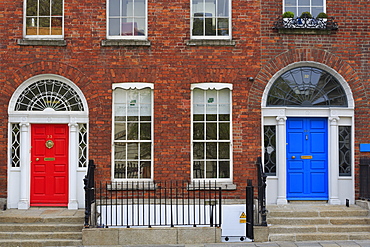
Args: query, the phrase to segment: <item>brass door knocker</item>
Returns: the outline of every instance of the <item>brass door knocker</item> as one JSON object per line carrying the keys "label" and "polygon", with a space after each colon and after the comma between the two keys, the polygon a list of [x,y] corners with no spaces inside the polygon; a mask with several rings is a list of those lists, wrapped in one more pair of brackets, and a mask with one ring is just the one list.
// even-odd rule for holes
{"label": "brass door knocker", "polygon": [[45,144],[46,146],[46,147],[50,149],[54,146],[54,142],[52,140],[48,140],[48,142],[47,140]]}

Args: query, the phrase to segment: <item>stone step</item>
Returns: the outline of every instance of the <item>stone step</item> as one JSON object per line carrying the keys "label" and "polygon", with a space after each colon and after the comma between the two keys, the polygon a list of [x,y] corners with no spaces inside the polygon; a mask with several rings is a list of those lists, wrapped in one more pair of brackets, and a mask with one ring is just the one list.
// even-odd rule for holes
{"label": "stone step", "polygon": [[287,210],[285,211],[269,211],[269,217],[291,217],[289,218],[296,217],[367,217],[370,211],[366,210],[333,210],[311,211],[293,211]]}
{"label": "stone step", "polygon": [[293,218],[289,217],[271,217],[273,218],[268,218],[267,221],[269,225],[287,225],[288,223],[291,225],[325,225],[323,224],[332,225],[366,225],[370,224],[370,218],[366,217],[303,217],[299,218],[295,217]]}
{"label": "stone step", "polygon": [[43,232],[81,232],[83,227],[82,224],[48,224],[32,223],[28,224],[10,223],[0,223],[0,232],[18,232],[16,231],[25,232],[32,232],[30,231]]}
{"label": "stone step", "polygon": [[85,220],[81,217],[75,216],[59,216],[47,217],[27,216],[23,216],[25,217],[19,216],[8,216],[0,215],[0,222],[3,223],[25,223],[23,224],[30,223],[62,223],[79,224],[83,225],[84,221]]}
{"label": "stone step", "polygon": [[336,240],[369,240],[370,238],[370,234],[367,232],[360,232],[362,233],[354,232],[343,232],[339,233],[302,233],[280,234],[269,234],[269,241],[315,241]]}
{"label": "stone step", "polygon": [[50,240],[40,239],[42,240],[31,239],[21,240],[11,239],[9,240],[0,240],[0,246],[3,247],[16,247],[14,246],[21,247],[33,247],[54,246],[81,246],[82,244],[82,240],[74,240],[56,239]]}
{"label": "stone step", "polygon": [[36,239],[41,240],[39,239],[49,240],[53,239],[76,240],[82,240],[82,233],[74,232],[0,232],[0,239],[4,240],[7,239],[28,240]]}
{"label": "stone step", "polygon": [[365,232],[369,233],[370,231],[370,225],[350,225],[352,226],[344,225],[306,225],[302,226],[296,225],[298,226],[286,225],[281,225],[277,226],[270,226],[269,229],[269,233],[272,234],[280,234],[301,233],[316,233],[314,232],[323,233],[337,233],[346,232],[344,233],[351,232],[358,232],[360,233]]}

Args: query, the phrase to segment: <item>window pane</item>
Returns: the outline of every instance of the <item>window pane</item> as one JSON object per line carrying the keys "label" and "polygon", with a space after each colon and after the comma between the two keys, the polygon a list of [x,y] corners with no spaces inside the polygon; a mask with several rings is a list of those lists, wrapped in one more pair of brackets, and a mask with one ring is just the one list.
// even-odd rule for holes
{"label": "window pane", "polygon": [[206,140],[217,140],[217,124],[215,123],[207,123],[206,126]]}
{"label": "window pane", "polygon": [[192,3],[192,10],[194,14],[193,16],[203,16],[203,14],[205,11],[204,7],[203,0],[193,0]]}
{"label": "window pane", "polygon": [[222,159],[229,159],[230,157],[230,148],[229,143],[219,143],[219,158]]}
{"label": "window pane", "polygon": [[121,20],[117,19],[110,18],[109,21],[109,35],[120,35],[120,21]]}
{"label": "window pane", "polygon": [[228,4],[229,0],[218,0],[218,6],[217,15],[220,17],[228,17],[229,15],[229,8]]}
{"label": "window pane", "polygon": [[202,123],[194,123],[193,126],[193,139],[196,140],[204,140],[204,124]]}
{"label": "window pane", "polygon": [[114,135],[114,139],[117,140],[126,140],[126,124],[121,122],[115,122],[114,131],[115,131]]}
{"label": "window pane", "polygon": [[37,19],[32,17],[33,18],[26,18],[26,35],[37,35],[38,33],[37,23]]}
{"label": "window pane", "polygon": [[151,163],[148,161],[144,162],[141,162],[140,173],[140,177],[143,178],[151,178]]}
{"label": "window pane", "polygon": [[215,17],[216,15],[216,0],[205,0],[205,10],[206,16],[210,16]]}
{"label": "window pane", "polygon": [[56,18],[51,18],[51,34],[54,35],[62,35],[62,18],[60,17]]}
{"label": "window pane", "polygon": [[351,159],[352,161],[351,154],[352,149],[351,146],[351,126],[339,126],[339,172],[340,176],[351,176]]}
{"label": "window pane", "polygon": [[50,35],[50,18],[48,17],[42,17],[44,18],[39,18],[39,35]]}
{"label": "window pane", "polygon": [[209,159],[217,159],[217,143],[206,143],[206,158]]}
{"label": "window pane", "polygon": [[139,167],[137,162],[128,162],[127,165],[127,178],[138,178],[138,169]]}
{"label": "window pane", "polygon": [[126,162],[115,162],[114,177],[117,178],[126,178]]}
{"label": "window pane", "polygon": [[230,178],[230,162],[228,161],[222,161],[220,162],[219,163],[219,177],[222,178]]}
{"label": "window pane", "polygon": [[312,7],[312,15],[313,17],[317,17],[318,14],[322,12],[324,12],[322,7]]}
{"label": "window pane", "polygon": [[143,0],[135,0],[134,5],[134,16],[137,17],[145,17],[145,1]]}
{"label": "window pane", "polygon": [[138,123],[128,123],[127,126],[127,139],[130,140],[138,140]]}
{"label": "window pane", "polygon": [[205,18],[205,35],[213,36],[216,35],[216,31],[215,22],[216,18]]}
{"label": "window pane", "polygon": [[64,0],[52,0],[52,15],[54,16],[58,15],[56,16],[62,16],[63,12],[63,3],[62,1]]}
{"label": "window pane", "polygon": [[145,35],[145,19],[143,18],[135,18],[135,21],[133,25],[134,25],[134,35],[140,36]]}
{"label": "window pane", "polygon": [[196,178],[204,178],[204,162],[200,161],[195,161],[193,164],[193,177]]}
{"label": "window pane", "polygon": [[141,143],[140,146],[140,159],[151,159],[151,143]]}
{"label": "window pane", "polygon": [[217,178],[217,162],[215,161],[210,161],[206,162],[206,178]]}
{"label": "window pane", "polygon": [[300,16],[303,12],[310,12],[310,7],[298,7],[298,14],[296,15]]}
{"label": "window pane", "polygon": [[26,15],[29,16],[37,16],[37,0],[27,0],[27,4]]}
{"label": "window pane", "polygon": [[276,126],[271,125],[273,126],[264,126],[264,163],[265,171],[266,175],[275,176],[276,174]]}
{"label": "window pane", "polygon": [[138,159],[138,143],[127,143],[127,159]]}
{"label": "window pane", "polygon": [[285,0],[285,4],[286,8],[288,6],[297,6],[297,0]]}
{"label": "window pane", "polygon": [[312,6],[323,6],[323,0],[312,0]]}
{"label": "window pane", "polygon": [[150,140],[151,138],[151,124],[149,123],[141,123],[140,126],[140,140]]}
{"label": "window pane", "polygon": [[217,25],[218,35],[225,36],[229,35],[229,28],[228,19],[224,18],[218,18],[217,21],[218,21]]}
{"label": "window pane", "polygon": [[126,159],[126,144],[124,143],[115,143],[115,160],[122,160]]}
{"label": "window pane", "polygon": [[298,0],[298,5],[301,6],[310,6],[310,0]]}
{"label": "window pane", "polygon": [[50,0],[39,0],[39,15],[42,16],[50,16]]}
{"label": "window pane", "polygon": [[229,140],[230,138],[230,124],[228,123],[219,123],[219,140]]}
{"label": "window pane", "polygon": [[122,0],[122,9],[121,16],[132,17],[133,15],[133,9],[134,3],[133,5],[133,0]]}
{"label": "window pane", "polygon": [[109,15],[110,17],[115,16],[117,17],[120,16],[120,0],[110,0],[109,3]]}
{"label": "window pane", "polygon": [[194,143],[193,148],[193,158],[196,159],[204,159],[204,143]]}

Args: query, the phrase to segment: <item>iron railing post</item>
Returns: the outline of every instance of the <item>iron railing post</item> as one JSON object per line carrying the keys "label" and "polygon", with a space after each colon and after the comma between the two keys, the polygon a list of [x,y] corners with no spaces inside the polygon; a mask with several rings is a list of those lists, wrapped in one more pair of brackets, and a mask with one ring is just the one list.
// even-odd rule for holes
{"label": "iron railing post", "polygon": [[254,212],[253,208],[254,204],[253,199],[254,201],[254,188],[252,185],[252,180],[248,180],[247,182],[246,193],[246,215],[247,219],[246,226],[246,237],[252,240],[253,242],[254,238],[254,228],[253,230],[254,224]]}

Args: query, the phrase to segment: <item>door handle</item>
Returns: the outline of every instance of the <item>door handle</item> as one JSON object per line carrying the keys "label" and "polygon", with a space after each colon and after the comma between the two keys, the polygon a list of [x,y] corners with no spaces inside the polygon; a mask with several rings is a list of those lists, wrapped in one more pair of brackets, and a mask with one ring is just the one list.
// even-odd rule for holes
{"label": "door handle", "polygon": [[39,161],[39,158],[36,158],[36,161]]}
{"label": "door handle", "polygon": [[293,156],[290,158],[294,159],[297,157]]}

